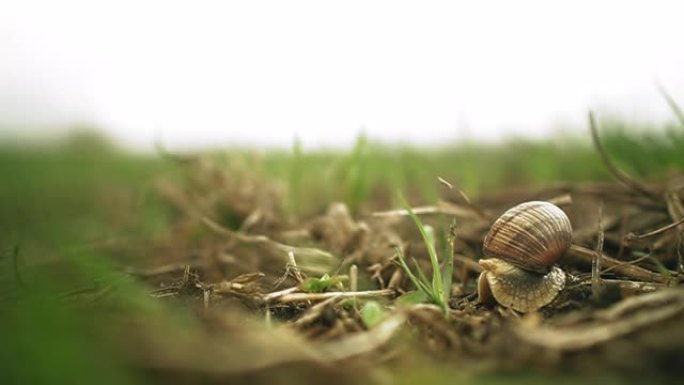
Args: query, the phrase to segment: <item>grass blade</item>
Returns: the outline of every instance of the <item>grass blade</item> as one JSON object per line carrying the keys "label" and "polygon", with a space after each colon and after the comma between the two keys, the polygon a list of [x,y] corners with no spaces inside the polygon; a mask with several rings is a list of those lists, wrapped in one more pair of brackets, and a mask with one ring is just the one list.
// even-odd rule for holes
{"label": "grass blade", "polygon": [[[400,247],[396,247],[397,256],[399,260],[399,263],[406,273],[409,279],[414,285],[417,289],[425,292],[429,296],[430,290],[429,286],[425,285],[411,270],[406,262],[403,252]],[[422,273],[419,268],[419,273]]]}
{"label": "grass blade", "polygon": [[404,197],[400,194],[400,200],[410,216],[418,228],[428,251],[428,252],[433,269],[433,280],[432,285],[433,289],[439,296],[441,299],[444,288],[440,271],[440,267],[435,247],[434,236],[432,232],[425,228],[429,226],[424,225],[422,221],[414,212]]}

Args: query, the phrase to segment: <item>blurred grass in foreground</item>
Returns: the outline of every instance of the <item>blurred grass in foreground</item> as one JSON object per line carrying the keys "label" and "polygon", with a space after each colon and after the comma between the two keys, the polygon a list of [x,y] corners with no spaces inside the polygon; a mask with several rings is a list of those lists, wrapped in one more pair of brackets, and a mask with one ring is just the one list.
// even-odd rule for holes
{"label": "blurred grass in foreground", "polygon": [[[128,154],[95,136],[78,135],[59,145],[39,148],[0,146],[0,365],[0,383],[134,384],[146,381],[126,365],[125,352],[116,340],[125,340],[128,331],[106,322],[109,316],[157,317],[171,324],[187,322],[175,311],[150,298],[141,286],[117,273],[116,260],[94,246],[114,240],[139,244],[163,236],[173,220],[174,211],[155,195],[152,186],[158,176],[182,180],[176,166],[162,157]],[[438,198],[437,176],[444,177],[474,197],[506,188],[592,180],[606,180],[610,177],[591,145],[588,138],[559,138],[546,142],[512,140],[502,145],[463,144],[429,149],[381,145],[360,137],[353,151],[304,151],[296,143],[293,151],[235,150],[210,154],[227,167],[245,170],[252,176],[283,185],[285,202],[280,202],[294,214],[305,216],[320,212],[332,201],[345,201],[355,213],[364,212],[369,202],[380,202],[387,208],[399,206],[393,200],[395,190],[404,191],[414,202],[432,202]],[[618,122],[604,123],[600,133],[607,150],[616,163],[636,177],[648,180],[662,179],[670,173],[684,170],[684,127],[643,127],[638,134],[627,130]],[[107,288],[107,300],[90,307],[87,315],[68,300],[68,294],[82,290],[96,294]]]}

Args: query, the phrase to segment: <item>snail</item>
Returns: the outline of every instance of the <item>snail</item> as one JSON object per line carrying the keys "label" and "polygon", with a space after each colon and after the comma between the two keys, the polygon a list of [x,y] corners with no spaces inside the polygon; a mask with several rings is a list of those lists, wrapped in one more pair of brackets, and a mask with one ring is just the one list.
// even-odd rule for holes
{"label": "snail", "polygon": [[483,258],[478,262],[483,270],[478,281],[478,298],[480,302],[488,302],[492,298],[500,304],[521,312],[534,311],[551,303],[563,289],[565,285],[566,275],[555,263],[568,249],[572,242],[572,228],[569,218],[560,208],[549,202],[533,201],[517,205],[504,213],[494,223],[483,242]]}

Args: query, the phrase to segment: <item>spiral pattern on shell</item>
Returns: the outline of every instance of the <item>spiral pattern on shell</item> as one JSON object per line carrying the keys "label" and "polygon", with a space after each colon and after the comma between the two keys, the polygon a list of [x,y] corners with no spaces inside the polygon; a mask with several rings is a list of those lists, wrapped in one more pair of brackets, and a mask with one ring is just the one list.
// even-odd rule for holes
{"label": "spiral pattern on shell", "polygon": [[539,201],[532,201],[520,204],[508,210],[497,219],[486,236],[483,245],[483,255],[488,258],[499,258],[526,270],[543,273],[548,272],[554,264],[568,249],[572,242],[572,228],[569,218],[562,210],[552,203]]}

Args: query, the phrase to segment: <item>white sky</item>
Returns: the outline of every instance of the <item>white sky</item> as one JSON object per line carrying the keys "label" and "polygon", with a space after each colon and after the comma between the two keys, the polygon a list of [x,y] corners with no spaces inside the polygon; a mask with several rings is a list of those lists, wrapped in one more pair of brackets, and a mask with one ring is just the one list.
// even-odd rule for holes
{"label": "white sky", "polygon": [[538,137],[550,135],[557,126],[584,128],[587,108],[616,113],[631,121],[671,121],[671,113],[654,86],[657,79],[679,100],[684,102],[684,8],[679,1],[550,1],[305,1],[115,1],[34,1],[4,0],[0,13],[0,127],[44,135],[53,127],[81,120],[99,125],[121,140],[139,148],[149,148],[157,138],[171,148],[244,144],[289,146],[297,135],[306,146],[350,144],[362,128],[371,138],[393,141],[432,143],[463,138],[493,140],[512,135]]}

